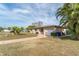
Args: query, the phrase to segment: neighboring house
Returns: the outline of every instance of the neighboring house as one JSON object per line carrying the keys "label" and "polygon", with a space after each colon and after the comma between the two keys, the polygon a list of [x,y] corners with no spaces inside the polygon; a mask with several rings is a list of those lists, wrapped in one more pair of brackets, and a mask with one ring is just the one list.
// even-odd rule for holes
{"label": "neighboring house", "polygon": [[41,35],[46,36],[50,36],[51,34],[51,32],[63,32],[63,31],[65,28],[61,26],[51,25],[49,26],[43,26],[32,28],[31,28],[27,30],[31,33],[37,34],[39,37]]}
{"label": "neighboring house", "polygon": [[4,33],[1,33],[5,35],[3,36],[7,36],[10,35],[10,31],[12,31],[4,28],[2,32]]}
{"label": "neighboring house", "polygon": [[10,32],[12,30],[4,29],[3,32]]}

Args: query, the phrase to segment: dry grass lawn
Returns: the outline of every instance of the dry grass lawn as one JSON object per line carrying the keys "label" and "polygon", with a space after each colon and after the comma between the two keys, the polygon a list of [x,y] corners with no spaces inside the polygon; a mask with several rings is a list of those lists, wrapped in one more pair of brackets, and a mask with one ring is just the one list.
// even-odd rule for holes
{"label": "dry grass lawn", "polygon": [[0,55],[2,55],[9,56],[7,55],[12,56],[59,56],[70,55],[68,56],[72,55],[76,55],[74,56],[79,55],[79,41],[67,40],[60,40],[56,38],[43,38],[41,39],[37,39],[31,40],[31,39],[25,42],[22,42],[10,44],[4,45],[0,45]]}
{"label": "dry grass lawn", "polygon": [[19,35],[15,35],[11,33],[8,33],[0,32],[0,41],[7,40],[18,39],[22,38],[33,37],[37,35],[33,34],[27,32],[23,32]]}

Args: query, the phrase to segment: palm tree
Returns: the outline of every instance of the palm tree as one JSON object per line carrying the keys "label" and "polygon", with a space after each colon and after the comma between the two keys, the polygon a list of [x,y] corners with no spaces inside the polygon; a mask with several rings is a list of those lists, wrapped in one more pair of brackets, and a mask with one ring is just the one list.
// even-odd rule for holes
{"label": "palm tree", "polygon": [[67,3],[62,6],[63,7],[58,8],[56,15],[59,20],[60,18],[60,24],[67,22],[67,26],[70,31],[73,32],[73,33],[76,39],[77,38],[78,40],[79,33],[79,29],[78,31],[79,27],[79,4],[73,4]]}

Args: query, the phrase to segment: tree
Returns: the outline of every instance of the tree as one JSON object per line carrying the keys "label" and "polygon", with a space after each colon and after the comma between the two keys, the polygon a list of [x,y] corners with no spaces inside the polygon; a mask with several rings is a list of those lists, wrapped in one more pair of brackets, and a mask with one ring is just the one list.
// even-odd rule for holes
{"label": "tree", "polygon": [[2,26],[1,28],[0,26],[0,33],[3,29]]}
{"label": "tree", "polygon": [[31,25],[27,27],[27,29],[31,29],[36,27]]}
{"label": "tree", "polygon": [[23,28],[21,27],[22,28],[15,26],[13,27],[12,28],[12,32],[15,34],[20,34],[21,31],[23,31]]}
{"label": "tree", "polygon": [[11,30],[12,28],[13,27],[8,27],[8,30]]}
{"label": "tree", "polygon": [[22,32],[24,29],[23,27],[20,28]]}
{"label": "tree", "polygon": [[78,31],[79,27],[79,4],[77,2],[76,4],[70,3],[65,3],[62,7],[58,8],[56,15],[59,20],[60,18],[60,24],[67,22],[67,25],[66,25],[69,30],[71,31],[75,38],[76,39],[78,39],[79,33],[79,29]]}

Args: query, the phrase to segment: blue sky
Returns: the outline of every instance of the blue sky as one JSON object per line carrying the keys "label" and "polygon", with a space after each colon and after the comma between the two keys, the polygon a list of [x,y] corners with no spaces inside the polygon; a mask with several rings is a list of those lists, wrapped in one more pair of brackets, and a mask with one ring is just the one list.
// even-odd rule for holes
{"label": "blue sky", "polygon": [[3,4],[0,4],[0,26],[6,27],[9,26],[15,26],[13,25],[20,26],[26,26],[30,25],[35,22],[41,21],[45,24],[43,25],[58,25],[59,23],[59,22],[56,18],[55,14],[57,9],[61,6],[62,6],[62,4],[58,4],[57,2],[57,4],[53,3],[14,3],[16,4],[12,3],[7,3]]}

